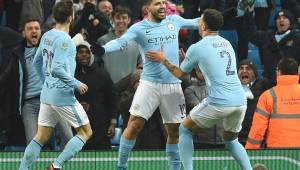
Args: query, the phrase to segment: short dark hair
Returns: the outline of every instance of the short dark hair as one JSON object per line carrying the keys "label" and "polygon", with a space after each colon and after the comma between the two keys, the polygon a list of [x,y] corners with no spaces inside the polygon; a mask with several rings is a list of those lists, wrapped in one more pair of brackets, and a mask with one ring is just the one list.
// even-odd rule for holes
{"label": "short dark hair", "polygon": [[287,57],[285,57],[281,59],[278,63],[277,68],[281,73],[281,74],[286,75],[297,75],[298,73],[298,65],[297,61],[293,58]]}
{"label": "short dark hair", "polygon": [[149,5],[150,5],[153,0],[145,0],[144,3],[144,5],[148,6]]}
{"label": "short dark hair", "polygon": [[115,15],[126,14],[130,17],[131,17],[131,10],[128,8],[124,6],[119,5],[117,6],[116,6],[112,13],[112,17],[117,16]]}
{"label": "short dark hair", "polygon": [[209,9],[205,9],[203,13],[203,20],[205,24],[206,28],[212,31],[218,31],[223,25],[223,17],[221,13],[222,12],[216,11],[218,10],[207,8]]}
{"label": "short dark hair", "polygon": [[24,30],[25,29],[25,25],[30,22],[38,22],[40,26],[42,25],[41,22],[42,24],[41,20],[35,17],[31,16],[25,16],[24,19],[21,24],[21,29]]}
{"label": "short dark hair", "polygon": [[57,23],[65,23],[67,21],[68,17],[72,16],[74,11],[73,10],[73,5],[72,1],[67,0],[65,1],[61,1],[55,4],[55,6],[53,8],[53,14],[54,18]]}

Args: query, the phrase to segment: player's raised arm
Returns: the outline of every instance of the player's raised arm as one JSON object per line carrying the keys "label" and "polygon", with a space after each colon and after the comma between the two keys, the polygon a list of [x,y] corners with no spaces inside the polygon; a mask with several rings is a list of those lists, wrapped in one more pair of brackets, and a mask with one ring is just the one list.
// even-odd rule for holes
{"label": "player's raised arm", "polygon": [[174,15],[172,16],[181,26],[179,27],[190,29],[194,29],[194,30],[198,29],[198,25],[199,21],[200,18],[188,19],[186,19],[178,15]]}
{"label": "player's raised arm", "polygon": [[133,28],[130,28],[128,31],[119,38],[112,40],[108,42],[104,45],[102,46],[98,44],[94,43],[91,44],[91,49],[92,53],[97,55],[102,56],[103,54],[112,52],[124,49],[130,41],[136,38],[136,34],[133,30]]}
{"label": "player's raised arm", "polygon": [[183,77],[186,73],[181,70],[180,68],[168,61],[168,60],[165,55],[163,48],[163,46],[162,46],[160,51],[148,51],[145,53],[149,59],[149,60],[154,61],[160,62],[160,63],[164,64],[169,71],[175,76],[178,78],[179,78]]}

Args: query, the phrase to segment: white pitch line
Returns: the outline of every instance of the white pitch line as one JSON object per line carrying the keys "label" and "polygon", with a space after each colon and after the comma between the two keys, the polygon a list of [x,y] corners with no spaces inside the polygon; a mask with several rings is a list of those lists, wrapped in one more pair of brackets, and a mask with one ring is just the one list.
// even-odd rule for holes
{"label": "white pitch line", "polygon": [[[296,165],[296,166],[300,167],[300,161],[288,157],[280,156],[251,156],[250,159],[253,160],[281,160],[289,162]],[[92,158],[86,157],[88,158],[74,158],[69,161],[74,162],[90,162],[94,161],[99,162],[115,162],[119,159],[115,157],[97,158]],[[193,160],[202,161],[223,161],[234,160],[233,157],[227,156],[221,157],[223,156],[220,157],[193,157]],[[131,161],[167,161],[167,158],[165,157],[132,157],[128,159]],[[20,162],[21,160],[21,158],[0,158],[0,163],[16,162]],[[41,162],[48,162],[53,161],[56,159],[54,158],[40,158],[36,161]]]}

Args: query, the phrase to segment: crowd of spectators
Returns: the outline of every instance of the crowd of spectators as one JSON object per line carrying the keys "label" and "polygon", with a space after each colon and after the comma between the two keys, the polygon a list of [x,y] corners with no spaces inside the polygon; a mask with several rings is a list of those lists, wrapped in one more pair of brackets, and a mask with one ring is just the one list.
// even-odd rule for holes
{"label": "crowd of spectators", "polygon": [[[236,30],[238,37],[238,45],[235,50],[238,63],[237,73],[245,90],[247,98],[247,110],[239,138],[241,143],[250,147],[257,140],[268,146],[272,134],[275,130],[265,127],[265,133],[269,136],[257,138],[258,129],[252,125],[253,116],[257,125],[266,114],[278,114],[271,108],[275,105],[266,100],[271,98],[266,90],[276,88],[278,64],[283,58],[293,58],[292,66],[300,62],[300,33],[298,29],[300,22],[300,0],[231,0],[222,1],[212,0],[168,0],[168,15],[180,15],[186,18],[199,17],[205,8],[212,8],[222,11],[225,21],[223,30]],[[143,0],[73,0],[75,13],[75,21],[72,26],[70,33],[72,38],[79,32],[85,40],[79,43],[75,42],[77,49],[77,65],[75,77],[89,86],[89,90],[85,95],[76,94],[77,99],[83,106],[87,113],[94,132],[92,139],[86,144],[85,149],[111,149],[110,139],[115,135],[115,129],[119,121],[120,116],[123,120],[123,128],[125,128],[129,117],[129,108],[135,91],[139,83],[139,78],[143,68],[143,60],[136,42],[129,43],[124,50],[100,56],[94,55],[89,47],[97,43],[101,45],[124,34],[131,25],[143,19],[146,8],[143,4]],[[42,83],[30,64],[32,60],[40,38],[44,32],[52,28],[55,24],[52,15],[52,7],[58,0],[26,0],[0,0],[0,142],[0,150],[13,146],[25,146],[27,142],[31,140],[36,131],[39,106],[39,95]],[[149,119],[137,140],[136,149],[163,149],[166,141],[165,131],[161,130],[163,126],[159,111],[157,109],[153,116]],[[191,75],[182,81],[182,86],[186,100],[187,113],[207,96],[206,85],[201,70],[195,68]],[[218,125],[199,135],[194,136],[196,148],[223,148],[224,144],[220,135],[222,131],[222,124]],[[57,125],[55,133],[49,142],[50,149],[61,149],[72,135],[72,130],[70,126],[62,122]],[[184,50],[200,39],[198,31],[187,31],[183,29],[180,33],[180,45]],[[258,74],[256,64],[248,55],[248,41],[257,46],[261,63],[264,70],[262,75]],[[297,113],[295,116],[279,117],[281,122],[278,126],[289,123],[281,123],[287,121],[299,122],[300,117]],[[284,93],[292,93],[293,104],[298,104],[300,91],[286,89]],[[300,147],[297,143],[289,145],[273,145],[277,147]],[[294,70],[292,75],[296,80],[289,86],[296,86],[298,77]],[[281,93],[277,93],[277,103],[285,100]],[[280,68],[283,75],[289,74]],[[276,126],[276,119],[271,122]],[[248,137],[251,128],[250,141]],[[285,81],[280,78],[280,82]],[[291,130],[287,128],[287,133]]]}

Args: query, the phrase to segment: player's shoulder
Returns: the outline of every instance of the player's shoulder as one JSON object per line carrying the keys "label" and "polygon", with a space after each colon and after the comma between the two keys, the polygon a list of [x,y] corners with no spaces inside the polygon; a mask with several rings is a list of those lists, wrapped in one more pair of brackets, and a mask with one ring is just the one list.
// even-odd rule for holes
{"label": "player's shoulder", "polygon": [[206,44],[207,46],[207,42],[203,39],[191,45],[190,48],[198,49],[202,49],[205,48]]}
{"label": "player's shoulder", "polygon": [[185,19],[180,16],[175,14],[173,14],[171,15],[166,16],[164,20],[166,21],[173,22],[179,22],[183,20],[181,19]]}
{"label": "player's shoulder", "polygon": [[203,50],[205,53],[205,49],[206,50],[203,44],[199,41],[198,42],[191,45],[190,46],[187,51],[187,53],[192,54],[190,55],[202,53]]}
{"label": "player's shoulder", "polygon": [[184,18],[179,15],[175,14],[170,14],[172,15],[168,15],[167,14],[166,19],[173,19],[182,18],[182,19]]}
{"label": "player's shoulder", "polygon": [[70,36],[62,35],[56,35],[56,36],[53,41],[54,42],[54,46],[55,48],[59,48],[62,51],[68,51],[69,49],[74,50],[75,46],[75,44],[71,38]]}
{"label": "player's shoulder", "polygon": [[130,26],[130,29],[136,29],[142,26],[147,24],[146,19],[143,19],[143,20],[136,22]]}
{"label": "player's shoulder", "polygon": [[53,37],[51,36],[55,33],[53,33],[53,29],[52,29],[50,30],[49,30],[44,33],[43,32],[42,38],[45,37]]}

